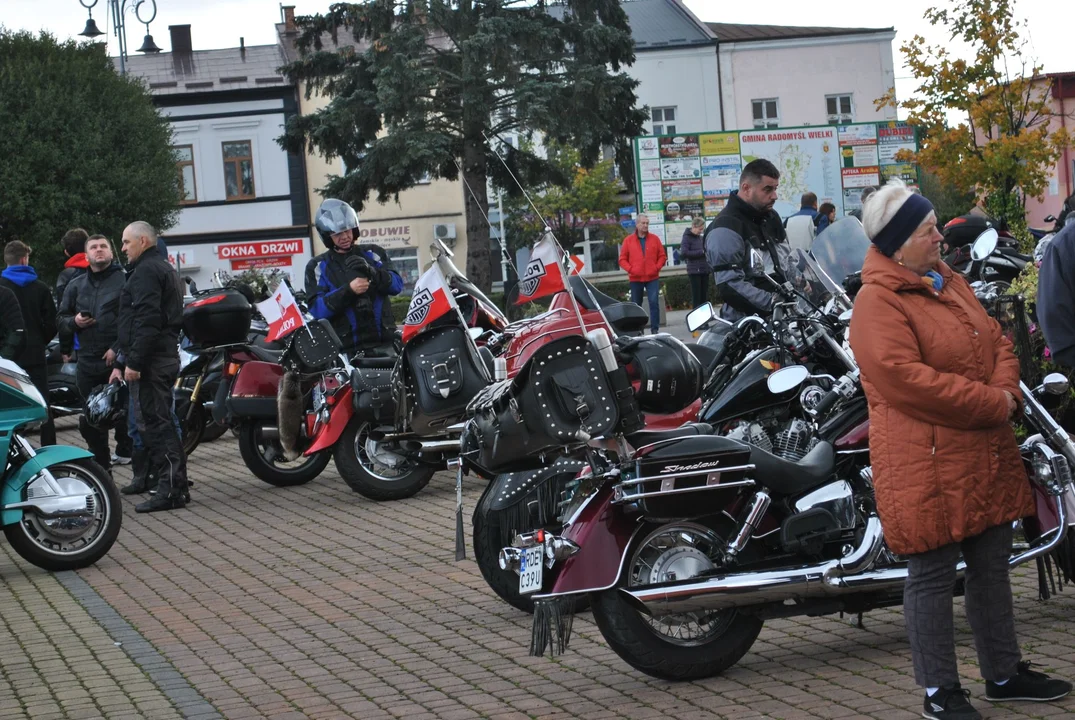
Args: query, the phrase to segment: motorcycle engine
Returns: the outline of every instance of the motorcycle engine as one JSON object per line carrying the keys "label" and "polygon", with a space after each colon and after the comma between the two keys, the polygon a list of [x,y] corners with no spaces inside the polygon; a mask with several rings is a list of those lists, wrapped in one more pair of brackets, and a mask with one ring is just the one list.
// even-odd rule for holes
{"label": "motorcycle engine", "polygon": [[817,438],[812,435],[809,424],[800,419],[792,419],[785,428],[774,436],[772,453],[788,461],[797,461],[806,455],[817,443]]}
{"label": "motorcycle engine", "polygon": [[774,448],[769,434],[763,426],[758,423],[754,422],[741,421],[728,432],[725,437],[758,447],[767,452],[772,453]]}

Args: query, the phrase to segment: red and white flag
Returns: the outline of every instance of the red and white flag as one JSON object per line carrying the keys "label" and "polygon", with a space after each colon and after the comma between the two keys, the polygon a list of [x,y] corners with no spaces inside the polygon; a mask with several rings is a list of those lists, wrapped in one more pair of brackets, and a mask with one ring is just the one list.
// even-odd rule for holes
{"label": "red and white flag", "polygon": [[273,292],[269,299],[257,304],[257,308],[268,324],[267,341],[274,341],[285,337],[305,325],[303,316],[287,284],[282,282]]}
{"label": "red and white flag", "polygon": [[437,263],[435,263],[420,277],[415,286],[405,319],[401,338],[406,342],[424,328],[431,323],[457,307],[455,300]]}
{"label": "red and white flag", "polygon": [[532,249],[531,256],[518,283],[519,293],[516,301],[517,305],[566,290],[566,281],[562,261],[562,251],[550,234],[546,234]]}

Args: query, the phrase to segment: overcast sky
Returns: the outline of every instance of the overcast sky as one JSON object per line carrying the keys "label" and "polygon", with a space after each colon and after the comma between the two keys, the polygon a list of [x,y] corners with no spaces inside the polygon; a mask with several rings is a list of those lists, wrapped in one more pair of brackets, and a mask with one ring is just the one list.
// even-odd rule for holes
{"label": "overcast sky", "polygon": [[[906,95],[916,87],[903,65],[898,47],[918,33],[933,43],[947,43],[947,37],[922,19],[926,8],[938,4],[935,0],[903,0],[899,3],[837,0],[771,0],[761,3],[714,0],[685,0],[687,6],[703,21],[859,27],[895,27],[897,34],[893,49],[899,94]],[[282,3],[272,0],[157,0],[158,15],[149,28],[160,48],[170,51],[169,24],[191,24],[194,49],[237,47],[241,35],[248,45],[276,43],[274,24],[280,20],[280,4],[295,4],[297,14],[311,14],[327,9],[331,0],[292,0]],[[1070,14],[1065,17],[1066,0],[1016,0],[1016,16],[1027,19],[1033,54],[1048,72],[1075,71],[1075,61],[1070,54],[1071,32]],[[61,38],[74,37],[83,29],[87,15],[79,0],[0,0],[0,23],[9,28],[35,30],[46,29]],[[140,45],[146,29],[130,14],[128,21],[127,40],[131,52]],[[101,30],[111,33],[111,24],[104,23],[106,0],[98,0],[93,14]],[[118,52],[115,39],[110,37],[110,47],[114,55]],[[150,6],[147,1],[143,8],[143,18]],[[136,0],[127,0],[129,8]]]}

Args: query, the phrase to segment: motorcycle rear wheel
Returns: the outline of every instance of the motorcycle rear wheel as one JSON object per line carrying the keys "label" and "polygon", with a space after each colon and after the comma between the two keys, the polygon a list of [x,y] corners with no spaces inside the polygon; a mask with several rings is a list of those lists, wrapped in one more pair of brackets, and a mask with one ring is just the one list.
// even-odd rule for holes
{"label": "motorcycle rear wheel", "polygon": [[352,418],[335,445],[333,456],[337,469],[344,480],[352,490],[372,500],[379,501],[399,500],[414,496],[428,484],[437,469],[408,458],[402,458],[402,463],[393,468],[379,462],[376,456],[379,451],[395,457],[403,457],[392,451],[391,444],[375,442],[368,437],[373,427],[368,421]]}
{"label": "motorcycle rear wheel", "polygon": [[239,429],[239,449],[244,462],[253,474],[261,480],[276,487],[290,487],[304,484],[319,476],[327,466],[331,458],[331,454],[327,449],[310,456],[302,456],[294,462],[287,461],[279,441],[263,437],[260,425],[254,422],[242,423]]}
{"label": "motorcycle rear wheel", "polygon": [[[712,677],[735,665],[750,649],[760,633],[763,623],[762,619],[732,609],[706,613],[690,613],[657,617],[646,616],[628,604],[618,589],[625,586],[650,584],[660,581],[659,569],[663,561],[672,572],[692,567],[701,569],[706,562],[699,548],[708,542],[718,549],[722,540],[708,528],[690,523],[677,523],[658,528],[636,547],[617,587],[590,595],[594,618],[602,634],[613,650],[630,665],[644,673],[665,680],[682,681]],[[636,572],[659,574],[636,583]],[[679,547],[675,544],[681,539],[685,541]]]}
{"label": "motorcycle rear wheel", "polygon": [[[120,495],[109,473],[90,458],[67,461],[49,466],[52,476],[69,494],[85,494],[92,499],[93,509],[87,518],[62,518],[62,522],[38,517],[32,510],[24,510],[22,520],[4,527],[4,534],[14,550],[23,558],[38,567],[51,571],[75,570],[93,565],[109,551],[119,534],[122,518]],[[75,521],[84,522],[86,526],[80,533]]]}

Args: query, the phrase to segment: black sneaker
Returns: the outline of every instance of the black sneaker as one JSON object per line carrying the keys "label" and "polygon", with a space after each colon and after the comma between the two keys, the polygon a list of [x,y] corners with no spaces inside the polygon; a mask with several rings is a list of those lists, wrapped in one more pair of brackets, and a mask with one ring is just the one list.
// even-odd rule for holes
{"label": "black sneaker", "polygon": [[961,688],[959,682],[955,684],[939,688],[935,694],[926,696],[922,716],[930,720],[981,720],[982,716],[969,702],[970,691]]}
{"label": "black sneaker", "polygon": [[1001,686],[991,681],[986,682],[986,699],[993,702],[1012,701],[1027,701],[1044,702],[1059,699],[1069,694],[1072,689],[1072,682],[1051,678],[1043,673],[1031,670],[1029,661],[1019,662],[1016,675]]}
{"label": "black sneaker", "polygon": [[166,511],[184,508],[187,504],[182,495],[168,496],[157,494],[147,501],[137,505],[135,509],[137,513],[149,513],[161,511]]}

